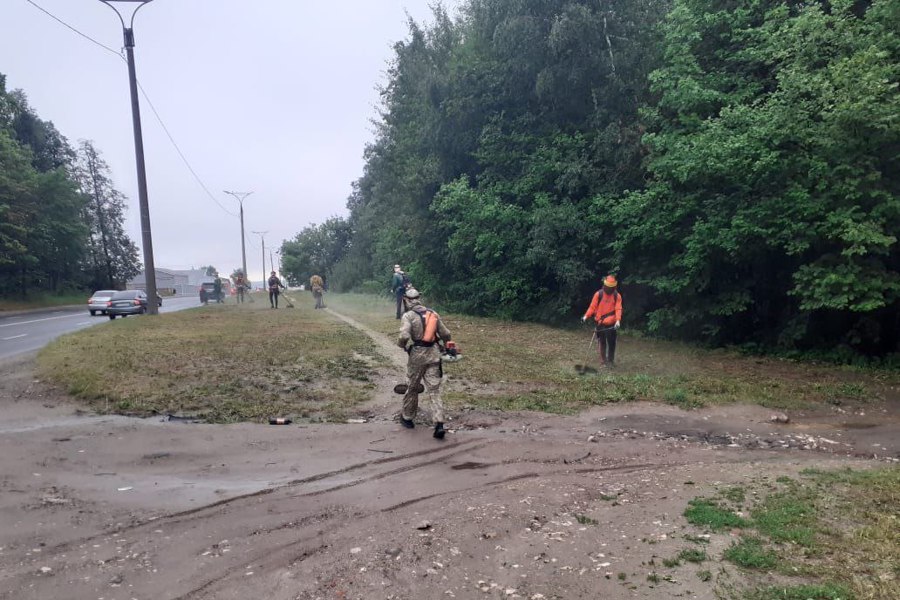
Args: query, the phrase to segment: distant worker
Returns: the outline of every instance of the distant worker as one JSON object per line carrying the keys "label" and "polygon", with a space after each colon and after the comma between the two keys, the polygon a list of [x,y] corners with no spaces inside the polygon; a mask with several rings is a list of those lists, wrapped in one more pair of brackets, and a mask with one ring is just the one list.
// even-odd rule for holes
{"label": "distant worker", "polygon": [[325,289],[323,278],[316,274],[310,277],[310,289],[316,301],[315,309],[325,308],[323,297]]}
{"label": "distant worker", "polygon": [[286,289],[276,274],[276,271],[272,270],[267,282],[269,295],[270,304],[272,309],[277,309],[280,291],[282,289]]}
{"label": "distant worker", "polygon": [[622,297],[617,290],[617,281],[613,275],[608,275],[603,281],[603,287],[595,293],[588,309],[582,318],[582,323],[593,316],[596,325],[595,332],[598,342],[599,359],[601,367],[614,367],[617,334],[622,316]]}
{"label": "distant worker", "polygon": [[407,428],[414,428],[414,419],[418,411],[418,387],[423,382],[432,404],[432,419],[434,427],[433,438],[444,439],[444,413],[440,391],[443,375],[439,342],[445,344],[451,340],[451,334],[437,313],[421,304],[419,292],[414,288],[410,287],[405,291],[404,300],[406,311],[402,316],[398,345],[408,352],[408,363],[407,367],[408,383],[401,414],[401,424]]}
{"label": "distant worker", "polygon": [[236,293],[236,301],[239,303],[244,303],[244,298],[245,284],[243,274],[239,273],[235,279]]}
{"label": "distant worker", "polygon": [[400,319],[403,313],[404,299],[405,292],[411,285],[410,279],[407,275],[401,268],[399,264],[395,264],[393,270],[393,274],[391,282],[391,292],[395,295],[396,301],[396,318]]}
{"label": "distant worker", "polygon": [[217,276],[214,282],[214,288],[213,293],[214,291],[215,300],[218,304],[223,302],[222,286],[222,282]]}

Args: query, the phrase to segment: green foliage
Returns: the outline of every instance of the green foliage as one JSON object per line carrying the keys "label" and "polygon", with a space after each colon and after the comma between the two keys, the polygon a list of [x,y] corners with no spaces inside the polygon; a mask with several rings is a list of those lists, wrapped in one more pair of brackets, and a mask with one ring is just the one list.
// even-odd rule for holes
{"label": "green foliage", "polygon": [[679,553],[678,558],[686,562],[697,563],[702,563],[708,559],[706,552],[699,549],[684,549]]}
{"label": "green foliage", "polygon": [[812,547],[815,540],[815,512],[810,500],[811,490],[793,486],[789,491],[769,495],[765,500],[753,509],[752,515],[756,529],[763,533],[773,540],[781,542],[791,542],[807,548]]}
{"label": "green foliage", "polygon": [[292,285],[307,284],[312,275],[317,274],[327,279],[332,275],[336,266],[344,256],[349,246],[351,234],[349,223],[341,218],[334,217],[319,225],[309,226],[295,236],[293,240],[284,242],[281,249],[282,263],[282,271]]}
{"label": "green foliage", "polygon": [[756,589],[742,596],[746,600],[852,600],[856,597],[841,585],[829,583],[821,585],[771,586]]}
{"label": "green foliage", "polygon": [[828,340],[884,352],[897,348],[896,314],[900,297],[900,255],[895,234],[900,228],[900,204],[897,197],[898,145],[898,48],[894,34],[899,16],[889,1],[875,1],[863,9],[851,2],[795,5],[771,1],[723,5],[701,0],[677,0],[663,27],[665,62],[650,77],[660,101],[644,111],[653,128],[644,138],[650,149],[649,186],[626,196],[613,210],[622,235],[611,247],[635,272],[634,281],[654,290],[655,306],[647,316],[651,330],[717,341],[755,340],[788,345]]}
{"label": "green foliage", "polygon": [[345,254],[326,264],[343,290],[389,279],[392,264],[400,262],[429,296],[454,309],[519,319],[560,320],[580,311],[605,272],[621,273],[626,322],[663,334],[713,342],[799,349],[840,347],[840,352],[886,354],[900,350],[900,254],[896,236],[900,229],[898,91],[900,14],[891,0],[794,3],[781,1],[635,0],[548,2],[544,0],[465,0],[455,21],[438,6],[430,26],[410,22],[408,39],[395,44],[395,57],[388,70],[376,140],[367,148],[365,170],[348,202],[350,235]]}
{"label": "green foliage", "polygon": [[731,562],[745,569],[766,570],[771,570],[778,564],[778,557],[775,552],[765,547],[762,541],[757,537],[743,536],[740,541],[734,543],[724,552],[723,557]]}
{"label": "green foliage", "polygon": [[689,501],[688,507],[683,514],[689,523],[706,527],[714,531],[732,528],[742,528],[748,526],[748,522],[730,510],[723,507],[715,501],[707,498],[696,498]]}
{"label": "green foliage", "polygon": [[[122,195],[113,188],[108,176],[108,168],[90,143],[83,142],[77,154],[51,123],[37,118],[22,90],[6,91],[4,75],[0,74],[0,295],[5,297],[36,298],[48,293],[52,295],[81,288],[105,288],[120,284],[138,272],[137,249],[123,231],[124,203]],[[85,162],[90,160],[91,168],[86,170]]]}

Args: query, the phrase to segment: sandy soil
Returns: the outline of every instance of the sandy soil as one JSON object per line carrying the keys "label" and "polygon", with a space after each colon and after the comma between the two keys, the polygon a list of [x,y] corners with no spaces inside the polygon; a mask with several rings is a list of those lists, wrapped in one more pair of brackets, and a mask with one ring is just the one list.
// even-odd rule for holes
{"label": "sandy soil", "polygon": [[[650,559],[673,556],[686,546],[683,513],[687,501],[724,485],[749,483],[796,473],[806,467],[870,467],[900,457],[900,411],[895,403],[791,415],[790,424],[770,423],[771,412],[757,407],[737,406],[690,412],[647,403],[596,408],[577,417],[469,412],[457,416],[445,441],[435,441],[425,425],[407,431],[393,422],[400,398],[389,394],[403,363],[391,354],[391,366],[382,373],[375,400],[361,410],[368,421],[342,425],[212,425],[84,414],[61,393],[34,379],[30,357],[0,366],[0,599],[223,599],[654,598],[712,598],[721,577],[738,577],[710,563],[666,569],[671,580],[649,583]],[[729,542],[729,534],[713,537],[709,553],[717,556]],[[717,574],[709,583],[696,578],[700,568]]]}

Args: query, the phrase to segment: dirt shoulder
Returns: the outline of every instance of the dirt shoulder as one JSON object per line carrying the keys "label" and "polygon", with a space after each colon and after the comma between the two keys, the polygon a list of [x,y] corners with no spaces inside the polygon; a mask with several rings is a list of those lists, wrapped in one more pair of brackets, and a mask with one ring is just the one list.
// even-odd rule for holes
{"label": "dirt shoulder", "polygon": [[724,405],[689,411],[653,403],[600,405],[573,416],[461,408],[444,443],[433,440],[425,427],[405,431],[392,421],[400,402],[387,388],[401,373],[394,359],[380,371],[365,423],[274,426],[249,423],[209,425],[85,413],[63,393],[36,379],[31,358],[0,365],[0,493],[0,599],[256,598],[289,599],[512,598],[712,598],[760,581],[784,582],[781,573],[747,574],[719,557],[740,535],[731,530],[711,535],[705,548],[710,562],[663,567],[660,561],[690,547],[696,533],[682,515],[690,500],[737,486],[764,491],[782,477],[796,478],[807,469],[885,468],[900,450],[896,415],[886,403],[853,412],[795,412],[787,424],[770,423],[771,409],[744,405]]}

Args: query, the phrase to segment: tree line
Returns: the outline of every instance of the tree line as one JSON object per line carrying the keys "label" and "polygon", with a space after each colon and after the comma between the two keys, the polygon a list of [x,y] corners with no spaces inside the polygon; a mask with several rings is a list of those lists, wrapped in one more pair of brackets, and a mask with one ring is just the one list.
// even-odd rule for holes
{"label": "tree line", "polygon": [[93,143],[85,140],[73,147],[51,122],[40,119],[21,90],[7,91],[5,76],[0,73],[0,295],[7,297],[25,297],[49,293],[121,287],[140,270],[137,247],[124,230],[125,196],[114,187],[108,166]]}
{"label": "tree line", "polygon": [[[452,309],[517,319],[559,321],[580,313],[605,273],[619,274],[627,321],[657,334],[718,344],[742,344],[761,349],[842,348],[854,353],[887,354],[900,351],[900,197],[900,102],[898,98],[900,7],[896,1],[660,0],[464,0],[455,18],[438,6],[428,26],[410,21],[408,38],[394,45],[374,140],[365,150],[365,168],[348,201],[349,217],[305,230],[284,247],[285,265],[316,237],[328,247],[316,268],[329,276],[333,289],[383,289],[393,263],[402,263],[429,297]],[[349,231],[349,235],[322,237],[322,229]]]}

